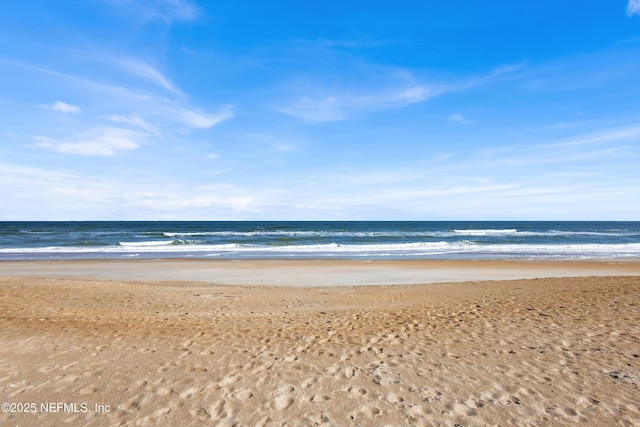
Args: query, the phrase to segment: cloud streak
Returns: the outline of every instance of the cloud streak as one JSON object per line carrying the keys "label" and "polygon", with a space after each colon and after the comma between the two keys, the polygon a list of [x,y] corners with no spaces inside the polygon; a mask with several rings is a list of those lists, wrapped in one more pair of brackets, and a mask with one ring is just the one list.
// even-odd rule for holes
{"label": "cloud streak", "polygon": [[215,114],[206,113],[189,109],[174,110],[175,117],[184,123],[192,127],[205,129],[214,127],[220,123],[233,117],[233,113],[230,107],[225,107],[219,112]]}
{"label": "cloud streak", "polygon": [[140,132],[122,128],[98,128],[89,132],[89,135],[83,136],[70,141],[55,140],[45,136],[36,136],[34,137],[38,142],[34,145],[41,148],[49,149],[64,154],[68,154],[90,156],[102,156],[109,157],[124,152],[138,149],[142,143],[147,139],[148,135]]}
{"label": "cloud streak", "polygon": [[200,14],[200,9],[190,1],[184,0],[103,0],[107,3],[119,7],[130,13],[127,14],[138,18],[142,18],[145,22],[159,21],[169,25],[175,22],[187,22],[195,20]]}
{"label": "cloud streak", "polygon": [[307,122],[318,123],[339,121],[349,118],[358,113],[401,108],[408,105],[422,102],[443,92],[442,88],[423,85],[411,85],[377,93],[357,92],[351,93],[347,92],[323,97],[312,97],[304,96],[289,104],[275,109],[280,112],[297,118]]}
{"label": "cloud streak", "polygon": [[160,0],[155,2],[156,6],[156,11],[155,16],[168,22],[179,21],[193,21],[200,13],[199,8],[192,3],[186,0]]}
{"label": "cloud streak", "polygon": [[58,101],[51,105],[45,104],[38,105],[38,107],[46,110],[50,110],[65,113],[80,113],[80,107],[78,106],[65,103],[65,102]]}
{"label": "cloud streak", "polygon": [[636,15],[640,15],[640,0],[629,0],[627,7],[627,15],[629,16]]}
{"label": "cloud streak", "polygon": [[[64,81],[68,90],[77,92],[91,101],[93,118],[88,112],[84,114],[84,122],[56,122],[36,133],[36,147],[52,150],[62,154],[96,156],[113,156],[136,150],[146,141],[153,137],[159,140],[175,135],[183,135],[193,129],[209,129],[234,117],[233,106],[223,106],[212,112],[193,106],[182,91],[160,72],[140,60],[115,58],[102,55],[88,55],[88,57],[97,57],[100,62],[115,66],[131,74],[141,77],[156,86],[169,92],[169,96],[164,96],[161,91],[142,93],[138,86],[125,87],[101,83],[98,76],[90,79],[64,73],[38,66],[0,58],[0,62],[33,71],[52,78],[54,82]],[[53,104],[40,104],[38,108],[67,114],[80,114],[80,107],[62,101],[58,101]],[[71,135],[68,140],[50,136],[50,132]],[[88,135],[79,129],[92,128]]]}
{"label": "cloud streak", "polygon": [[133,182],[120,180],[114,177],[102,177],[84,173],[73,173],[53,169],[0,163],[0,196],[13,207],[12,212],[0,211],[0,220],[37,220],[40,213],[32,206],[35,201],[41,206],[47,206],[47,214],[49,219],[74,220],[102,218],[122,220],[127,218],[132,219],[149,218],[150,213],[153,217],[170,219],[177,218],[211,218],[212,211],[221,218],[236,218],[240,215],[246,215],[260,211],[261,200],[257,193],[228,184],[208,185],[188,185],[183,183],[159,182]]}
{"label": "cloud streak", "polygon": [[156,69],[145,63],[134,59],[120,59],[115,61],[115,62],[120,68],[129,73],[141,77],[146,80],[175,94],[179,95],[183,94],[169,79]]}
{"label": "cloud streak", "polygon": [[121,115],[115,114],[104,116],[104,118],[115,123],[126,124],[130,125],[137,128],[143,129],[154,134],[158,136],[160,135],[159,129],[142,118],[134,115],[130,116]]}
{"label": "cloud streak", "polygon": [[547,144],[544,145],[548,148],[566,146],[578,146],[603,143],[611,143],[619,141],[627,141],[636,143],[640,142],[640,125],[634,125],[636,126],[618,127],[609,129],[576,136],[565,141]]}
{"label": "cloud streak", "polygon": [[69,104],[59,101],[58,101],[50,107],[54,111],[58,111],[64,113],[78,113],[80,112],[80,108],[78,106]]}
{"label": "cloud streak", "polygon": [[473,122],[472,121],[468,119],[463,115],[459,113],[455,113],[447,117],[446,121],[451,123],[462,124],[470,124]]}
{"label": "cloud streak", "polygon": [[450,93],[462,92],[478,86],[490,83],[522,68],[522,64],[500,66],[485,75],[473,78],[460,83],[434,83],[428,84],[420,81],[407,71],[394,69],[385,76],[380,78],[358,83],[352,88],[344,88],[330,89],[308,85],[298,88],[297,92],[305,93],[287,104],[277,107],[277,111],[311,123],[332,122],[346,120],[363,113],[398,109],[425,102],[435,97]]}

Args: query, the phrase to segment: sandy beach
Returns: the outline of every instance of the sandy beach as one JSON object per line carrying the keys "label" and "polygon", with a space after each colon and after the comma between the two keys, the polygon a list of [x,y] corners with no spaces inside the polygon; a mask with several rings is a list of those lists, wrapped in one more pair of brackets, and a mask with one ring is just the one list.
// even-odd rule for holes
{"label": "sandy beach", "polygon": [[317,261],[170,261],[124,261],[4,262],[0,264],[0,417],[1,426],[55,425],[376,426],[538,426],[547,425],[640,426],[640,265],[636,260],[623,263],[576,262],[394,261],[377,262]]}

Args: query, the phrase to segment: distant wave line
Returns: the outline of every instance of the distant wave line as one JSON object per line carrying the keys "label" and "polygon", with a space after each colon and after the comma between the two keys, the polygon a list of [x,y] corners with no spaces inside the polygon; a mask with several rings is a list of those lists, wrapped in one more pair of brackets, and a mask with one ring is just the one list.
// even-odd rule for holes
{"label": "distant wave line", "polygon": [[461,230],[455,229],[450,231],[385,231],[365,232],[343,231],[300,231],[276,230],[264,231],[260,230],[243,232],[237,231],[186,232],[163,232],[162,235],[167,237],[228,236],[239,236],[243,237],[264,236],[307,237],[446,237],[473,236],[495,236],[510,235],[527,237],[536,236],[572,236],[581,235],[621,237],[639,235],[634,233],[615,231],[566,231],[560,230],[538,231],[519,231],[515,229],[479,229]]}

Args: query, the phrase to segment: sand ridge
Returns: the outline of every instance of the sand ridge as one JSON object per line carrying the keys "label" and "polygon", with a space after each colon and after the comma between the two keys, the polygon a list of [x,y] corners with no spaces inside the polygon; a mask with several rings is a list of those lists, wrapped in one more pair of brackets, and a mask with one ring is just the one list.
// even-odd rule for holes
{"label": "sand ridge", "polygon": [[[89,411],[46,413],[0,413],[1,425],[124,425],[351,426],[618,425],[640,425],[640,277],[590,277],[417,285],[295,288],[255,286],[217,286],[188,283],[162,284],[65,278],[0,277],[0,397],[2,402],[53,402],[86,403]],[[96,404],[110,407],[108,412],[94,412]]]}

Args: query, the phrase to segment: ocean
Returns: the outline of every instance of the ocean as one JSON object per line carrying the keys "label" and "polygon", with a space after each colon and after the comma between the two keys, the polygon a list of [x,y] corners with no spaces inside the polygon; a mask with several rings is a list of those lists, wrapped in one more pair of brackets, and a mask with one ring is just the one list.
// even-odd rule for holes
{"label": "ocean", "polygon": [[175,258],[233,259],[252,258],[332,258],[373,259],[621,259],[640,258],[640,222],[590,222],[474,221],[201,221],[117,221],[109,222],[92,221],[88,222],[0,222],[0,260],[57,260],[80,259]]}

